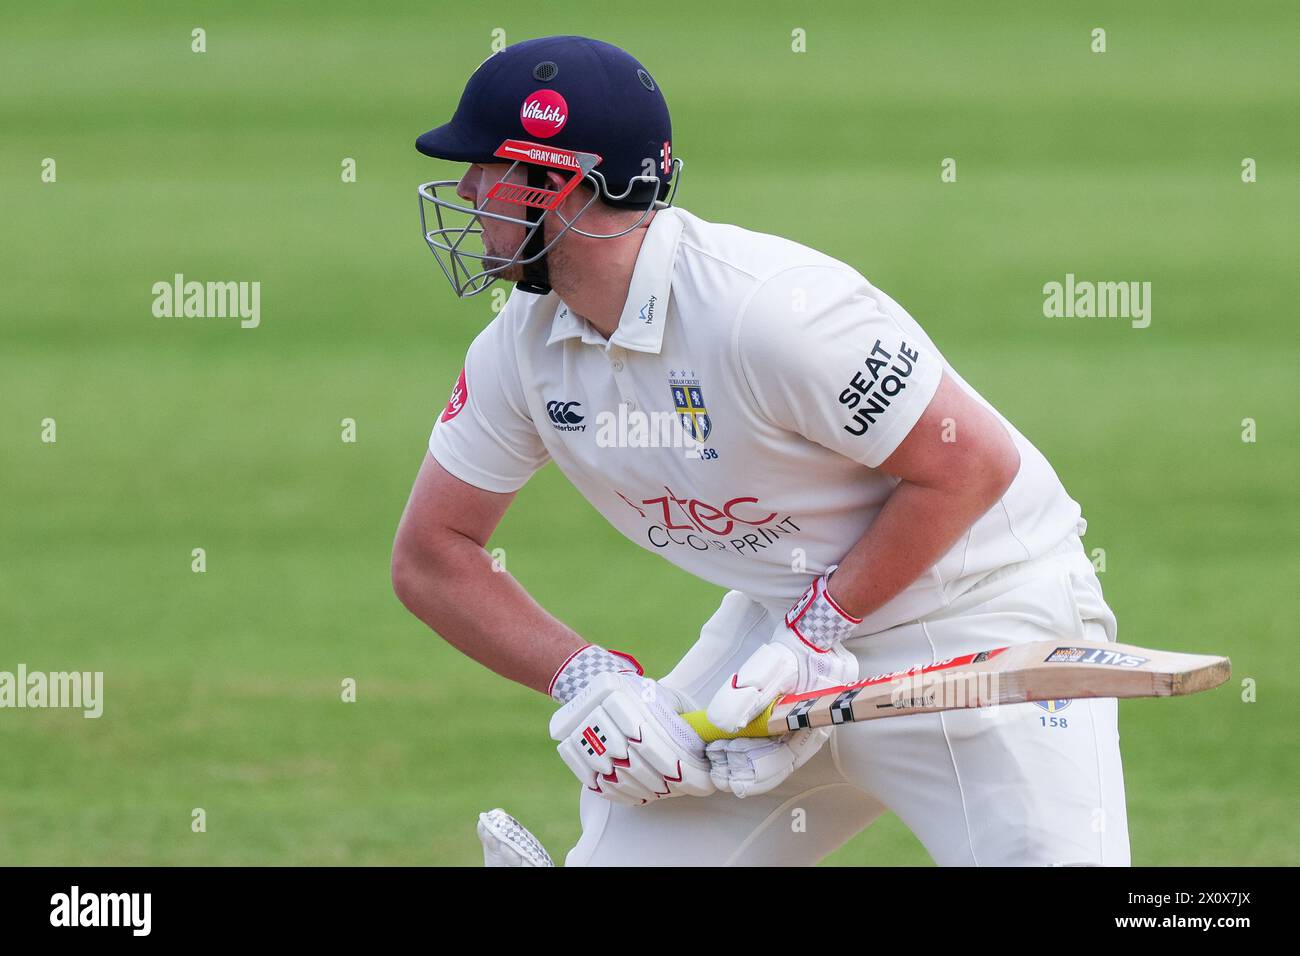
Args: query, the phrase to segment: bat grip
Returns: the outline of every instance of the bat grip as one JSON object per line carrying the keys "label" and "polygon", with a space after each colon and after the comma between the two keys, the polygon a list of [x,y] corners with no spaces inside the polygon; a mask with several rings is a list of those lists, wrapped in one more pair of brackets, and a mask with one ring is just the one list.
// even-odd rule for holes
{"label": "bat grip", "polygon": [[774,736],[769,730],[768,724],[776,702],[774,701],[747,725],[734,732],[726,732],[709,722],[705,711],[700,710],[684,713],[679,716],[707,743],[723,739],[746,738],[758,738]]}

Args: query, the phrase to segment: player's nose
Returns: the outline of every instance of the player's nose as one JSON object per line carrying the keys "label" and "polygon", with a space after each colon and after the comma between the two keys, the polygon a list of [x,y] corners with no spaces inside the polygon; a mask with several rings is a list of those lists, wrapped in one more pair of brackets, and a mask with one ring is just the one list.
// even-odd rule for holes
{"label": "player's nose", "polygon": [[475,204],[477,200],[478,180],[480,173],[478,165],[470,165],[460,180],[456,188],[457,195],[471,205]]}

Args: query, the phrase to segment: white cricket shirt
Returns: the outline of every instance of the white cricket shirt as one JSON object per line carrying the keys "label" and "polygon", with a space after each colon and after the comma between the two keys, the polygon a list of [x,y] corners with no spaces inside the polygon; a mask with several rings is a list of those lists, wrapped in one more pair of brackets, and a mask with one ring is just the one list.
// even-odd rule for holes
{"label": "white cricket shirt", "polygon": [[[794,242],[700,219],[678,207],[657,211],[643,240],[618,328],[609,340],[568,309],[556,294],[513,292],[503,310],[471,344],[460,381],[430,437],[430,453],[446,470],[467,483],[492,492],[515,492],[550,458],[611,525],[631,540],[708,582],[745,593],[782,615],[816,575],[838,562],[868,528],[898,480],[876,469],[909,434],[933,396],[944,371],[974,396],[907,312],[849,266]],[[1021,456],[1020,472],[1004,496],[927,573],[864,621],[857,633],[871,633],[932,613],[990,571],[1044,553],[1082,527],[1080,512],[1043,456],[1007,422]]]}

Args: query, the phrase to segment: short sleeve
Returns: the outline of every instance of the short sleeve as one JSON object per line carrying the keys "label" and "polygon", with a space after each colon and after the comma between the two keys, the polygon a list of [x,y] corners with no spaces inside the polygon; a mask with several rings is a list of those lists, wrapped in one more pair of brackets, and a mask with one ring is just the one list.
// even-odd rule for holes
{"label": "short sleeve", "polygon": [[760,414],[779,427],[793,431],[868,467],[876,468],[898,448],[932,400],[942,377],[942,361],[913,320],[850,268],[817,265],[791,268],[765,281],[746,304],[736,329],[736,360],[753,393]]}
{"label": "short sleeve", "polygon": [[506,309],[478,335],[470,347],[464,365],[446,407],[435,424],[429,440],[429,453],[450,473],[469,484],[491,492],[506,493],[517,491],[547,461],[549,456],[526,409],[515,356],[515,344],[505,325]]}

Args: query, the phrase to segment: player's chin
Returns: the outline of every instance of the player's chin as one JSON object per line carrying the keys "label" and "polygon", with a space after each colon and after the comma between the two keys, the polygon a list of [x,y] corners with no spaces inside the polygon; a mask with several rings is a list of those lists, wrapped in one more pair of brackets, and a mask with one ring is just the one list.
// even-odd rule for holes
{"label": "player's chin", "polygon": [[[523,267],[517,264],[511,264],[492,273],[497,277],[512,282],[519,282],[524,280]],[[495,270],[508,260],[490,258],[485,261],[485,267],[491,270]]]}

